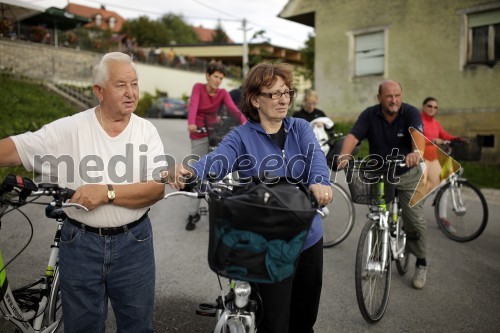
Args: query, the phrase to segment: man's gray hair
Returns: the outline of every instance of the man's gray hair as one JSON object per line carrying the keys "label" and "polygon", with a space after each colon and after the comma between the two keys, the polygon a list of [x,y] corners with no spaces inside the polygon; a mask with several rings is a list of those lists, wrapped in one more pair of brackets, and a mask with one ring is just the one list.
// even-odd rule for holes
{"label": "man's gray hair", "polygon": [[95,65],[92,70],[92,84],[97,85],[103,87],[110,78],[109,67],[110,62],[119,62],[130,63],[133,67],[137,76],[137,70],[133,61],[132,57],[124,53],[120,52],[111,52],[104,55],[98,64]]}

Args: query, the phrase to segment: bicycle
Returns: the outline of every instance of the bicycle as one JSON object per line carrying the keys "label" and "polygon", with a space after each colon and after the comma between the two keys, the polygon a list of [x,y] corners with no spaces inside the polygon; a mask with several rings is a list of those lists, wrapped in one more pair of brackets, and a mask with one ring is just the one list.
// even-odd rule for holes
{"label": "bicycle", "polygon": [[[218,296],[215,303],[201,303],[196,310],[196,314],[202,316],[216,318],[216,324],[213,333],[255,333],[257,329],[257,324],[256,315],[258,308],[258,301],[259,297],[248,282],[235,279],[228,279],[229,291],[224,294],[220,275],[217,273],[217,277],[222,295]],[[219,199],[221,195],[226,195],[233,192],[232,180],[227,179],[224,181],[216,182],[204,181],[200,181],[197,185],[191,186],[184,191],[177,191],[166,194],[163,199],[168,199],[174,196],[180,195],[196,199],[215,200]]]}
{"label": "bicycle", "polygon": [[400,157],[394,158],[389,158],[383,167],[374,168],[372,163],[364,161],[351,161],[345,169],[347,179],[353,202],[360,204],[367,204],[369,208],[368,220],[363,228],[358,242],[355,265],[355,280],[356,294],[358,306],[363,317],[368,323],[378,322],[383,316],[388,304],[391,281],[392,260],[396,260],[397,271],[401,276],[407,273],[409,261],[409,252],[406,248],[406,235],[402,224],[401,211],[397,194],[394,184],[395,180],[391,180],[389,176],[395,167],[404,165],[404,158]]}
{"label": "bicycle", "polygon": [[[326,154],[327,162],[331,170],[330,175],[330,179],[333,195],[332,193],[333,201],[322,210],[323,214],[323,229],[324,233],[323,238],[323,248],[329,248],[339,244],[348,237],[353,228],[355,220],[355,207],[348,192],[340,185],[336,181],[336,157],[340,153],[343,141],[345,137],[343,133],[333,131],[333,122],[328,118],[321,117],[311,121],[311,125],[314,129],[316,121],[323,122],[328,122],[331,124],[329,134],[324,130],[315,130],[316,137],[323,152]],[[356,154],[357,148],[352,154]]]}
{"label": "bicycle", "polygon": [[[290,277],[294,270],[290,270],[290,263],[295,265],[314,215],[318,212],[316,208],[310,208],[307,214],[312,214],[309,222],[305,222],[299,226],[301,231],[299,235],[294,234],[297,228],[286,213],[294,209],[275,208],[272,191],[263,193],[264,205],[269,199],[269,205],[265,208],[266,214],[277,209],[279,215],[286,215],[284,219],[289,227],[284,233],[288,234],[277,241],[283,247],[283,240],[290,242],[288,246],[296,248],[291,252],[287,252],[287,258],[282,258],[272,264],[274,270],[271,274],[267,269],[268,260],[267,251],[272,248],[276,250],[273,243],[276,239],[268,234],[283,233],[283,225],[277,224],[268,224],[248,223],[247,218],[254,218],[242,216],[241,205],[248,205],[241,197],[246,187],[227,177],[222,180],[216,180],[210,177],[206,180],[189,181],[188,191],[177,191],[166,194],[165,199],[180,195],[196,199],[207,199],[209,206],[209,239],[208,260],[210,268],[217,274],[221,293],[217,298],[215,303],[201,303],[196,311],[197,315],[216,318],[214,333],[255,333],[264,312],[263,304],[259,294],[251,285],[252,282],[264,283],[281,281],[286,278]],[[257,203],[250,208],[255,210],[260,202],[258,193],[254,192],[251,197],[251,201]],[[229,291],[225,294],[221,281],[221,276],[228,278]],[[236,199],[232,202],[238,207],[228,208],[227,203],[231,198]],[[288,260],[286,273],[283,273],[282,264]],[[298,216],[304,216],[305,211],[293,211]],[[266,229],[270,229],[267,236],[260,233]],[[262,242],[266,238],[266,246],[262,248]],[[289,240],[290,233],[295,235]],[[275,226],[277,230],[273,230],[271,226]],[[235,242],[233,247],[228,244]],[[271,223],[277,223],[275,218]],[[294,243],[298,238],[300,243]]]}
{"label": "bicycle", "polygon": [[[0,311],[5,319],[11,323],[17,328],[16,332],[27,333],[50,333],[57,332],[63,324],[62,313],[58,255],[61,230],[63,222],[66,218],[63,207],[74,207],[88,210],[83,206],[73,203],[64,203],[75,193],[72,189],[62,188],[55,184],[44,183],[37,185],[30,179],[17,176],[11,174],[6,177],[0,187],[0,224],[3,217],[14,210],[19,211],[26,219],[31,227],[31,235],[26,245],[8,262],[4,265],[3,259],[0,252]],[[47,217],[58,221],[45,273],[38,279],[31,283],[13,290],[11,288],[11,282],[7,278],[6,268],[27,248],[33,235],[33,228],[32,223],[28,216],[18,208],[28,204],[39,204],[47,206],[45,212]],[[49,196],[53,199],[49,204],[34,201],[43,196]],[[27,201],[31,196],[32,200]]]}
{"label": "bicycle", "polygon": [[[437,224],[443,233],[449,238],[458,242],[466,242],[474,240],[482,234],[487,225],[489,212],[487,203],[485,197],[477,187],[462,176],[464,169],[461,167],[457,172],[451,175],[443,185],[439,187],[432,204],[435,208],[435,216]],[[481,146],[477,141],[470,139],[469,143],[461,141],[445,141],[442,147],[445,152],[452,157],[461,160],[476,160],[480,159],[480,152]]]}

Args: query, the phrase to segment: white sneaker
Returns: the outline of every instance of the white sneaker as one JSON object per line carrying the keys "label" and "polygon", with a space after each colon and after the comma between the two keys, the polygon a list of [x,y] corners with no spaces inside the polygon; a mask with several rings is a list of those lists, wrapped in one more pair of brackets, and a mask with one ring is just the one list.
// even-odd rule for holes
{"label": "white sneaker", "polygon": [[427,266],[418,266],[415,271],[415,273],[413,279],[413,287],[417,289],[422,289],[424,286],[426,282],[426,280]]}

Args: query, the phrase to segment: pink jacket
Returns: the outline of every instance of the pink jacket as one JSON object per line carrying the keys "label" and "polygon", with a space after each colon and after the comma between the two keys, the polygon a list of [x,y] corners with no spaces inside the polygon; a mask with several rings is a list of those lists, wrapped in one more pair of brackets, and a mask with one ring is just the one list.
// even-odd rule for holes
{"label": "pink jacket", "polygon": [[[228,92],[224,89],[218,89],[213,96],[209,95],[206,88],[206,84],[196,83],[193,88],[189,103],[188,114],[188,125],[194,124],[198,127],[206,127],[217,122],[217,118],[218,112],[222,105],[225,105],[230,115],[232,115],[235,119],[239,119],[242,125],[246,122],[246,118],[237,107],[232,100]],[[190,133],[190,139],[195,140],[208,136],[206,133]]]}

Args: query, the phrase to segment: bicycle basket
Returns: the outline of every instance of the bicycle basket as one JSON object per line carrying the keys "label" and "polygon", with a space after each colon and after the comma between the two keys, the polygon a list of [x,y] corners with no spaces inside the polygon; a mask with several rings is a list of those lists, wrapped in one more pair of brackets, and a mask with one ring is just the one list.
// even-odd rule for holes
{"label": "bicycle basket", "polygon": [[253,182],[242,189],[226,197],[211,197],[209,201],[209,216],[210,230],[208,256],[209,267],[218,274],[230,278],[262,283],[272,283],[282,281],[292,276],[295,271],[296,264],[316,212],[317,203],[314,197],[310,196],[303,185],[289,182],[285,178],[274,184],[257,183]]}
{"label": "bicycle basket", "polygon": [[[385,202],[390,202],[394,199],[395,193],[395,185],[381,178],[382,175],[387,173],[387,171],[379,172],[381,171],[359,169],[357,168],[349,167],[345,169],[346,175],[346,179],[351,195],[352,201],[355,203],[369,205],[376,205]],[[380,181],[384,181],[384,193],[379,193],[379,189],[378,184]]]}
{"label": "bicycle basket", "polygon": [[462,161],[477,161],[481,159],[482,146],[483,142],[482,137],[476,137],[468,139],[468,142],[463,141],[455,140],[450,143],[451,149],[451,155],[454,159]]}

